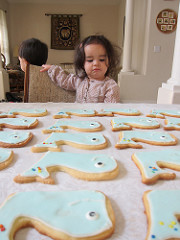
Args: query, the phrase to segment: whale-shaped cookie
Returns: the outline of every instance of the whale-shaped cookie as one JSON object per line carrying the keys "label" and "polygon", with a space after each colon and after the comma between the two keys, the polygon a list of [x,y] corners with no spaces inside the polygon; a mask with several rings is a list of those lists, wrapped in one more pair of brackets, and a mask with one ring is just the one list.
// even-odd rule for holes
{"label": "whale-shaped cookie", "polygon": [[84,180],[92,181],[103,180],[107,180],[115,178],[118,174],[119,170],[117,163],[113,157],[110,157],[104,154],[97,154],[93,153],[89,154],[79,153],[55,152],[47,152],[42,158],[29,169],[21,174],[15,177],[13,181],[20,183],[24,183],[36,181],[48,184],[54,184],[54,180],[51,178],[50,173],[56,171],[61,171],[66,172],[76,178]]}
{"label": "whale-shaped cookie", "polygon": [[180,117],[180,110],[152,110],[150,114],[146,115],[149,117],[160,118],[165,118],[165,116],[176,117],[176,118]]}
{"label": "whale-shaped cookie", "polygon": [[0,118],[15,118],[16,116],[14,114],[5,112],[0,112]]}
{"label": "whale-shaped cookie", "polygon": [[180,130],[180,118],[166,118],[165,121],[164,129],[167,130]]}
{"label": "whale-shaped cookie", "polygon": [[111,120],[112,130],[114,131],[125,130],[129,130],[133,128],[151,129],[159,128],[160,126],[159,122],[151,118],[145,117],[130,117],[126,118],[115,118]]}
{"label": "whale-shaped cookie", "polygon": [[60,118],[70,118],[71,116],[72,115],[81,117],[85,117],[102,116],[114,116],[114,114],[124,115],[131,116],[139,115],[141,114],[140,111],[136,110],[137,109],[133,109],[127,108],[129,109],[122,109],[117,108],[113,109],[105,109],[99,110],[83,109],[63,109],[53,116],[53,117],[57,119]]}
{"label": "whale-shaped cookie", "polygon": [[64,120],[58,120],[56,123],[49,127],[43,130],[43,133],[60,132],[64,132],[65,129],[71,129],[83,132],[91,132],[100,131],[102,130],[102,126],[99,122],[93,121],[78,121],[68,120],[62,121]]}
{"label": "whale-shaped cookie", "polygon": [[38,120],[35,118],[0,118],[0,130],[5,127],[13,129],[30,129],[35,128],[38,124]]}
{"label": "whale-shaped cookie", "polygon": [[124,131],[120,132],[119,136],[119,140],[115,146],[115,147],[120,149],[127,148],[143,148],[141,147],[143,146],[136,142],[141,142],[150,144],[155,145],[165,146],[172,145],[176,145],[177,143],[177,139],[174,135],[166,133],[167,132],[161,132],[153,130],[149,130],[147,131]]}
{"label": "whale-shaped cookie", "polygon": [[48,112],[47,111],[46,109],[42,109],[38,108],[39,109],[13,109],[11,110],[7,113],[2,113],[1,112],[0,117],[4,116],[5,117],[10,117],[11,115],[15,117],[15,115],[20,115],[28,117],[39,117],[46,116]]}
{"label": "whale-shaped cookie", "polygon": [[111,108],[109,109],[104,109],[96,111],[96,115],[99,116],[114,116],[114,114],[129,116],[137,116],[141,114],[141,112],[139,110],[131,108]]}
{"label": "whale-shaped cookie", "polygon": [[138,152],[132,155],[132,159],[140,170],[142,177],[142,182],[146,184],[152,184],[156,183],[158,179],[169,180],[173,179],[177,176],[176,175],[175,173],[169,172],[166,170],[167,168],[177,170],[175,171],[180,171],[180,150],[170,149],[166,150],[154,151],[142,152]]}
{"label": "whale-shaped cookie", "polygon": [[13,156],[13,151],[4,149],[0,149],[0,170],[4,169],[5,168],[12,162]]}
{"label": "whale-shaped cookie", "polygon": [[107,141],[105,137],[102,134],[98,133],[74,133],[76,134],[68,133],[58,133],[54,132],[43,142],[32,147],[32,152],[44,152],[49,150],[50,151],[60,151],[59,145],[61,145],[66,144],[76,148],[92,150],[102,149],[106,147],[107,145]]}
{"label": "whale-shaped cookie", "polygon": [[0,132],[0,147],[11,148],[17,148],[25,146],[32,138],[32,133],[24,131],[7,131],[9,132],[2,131],[4,132]]}
{"label": "whale-shaped cookie", "polygon": [[109,198],[102,193],[97,191],[80,190],[78,191],[48,191],[50,192],[43,191],[19,192],[9,196],[0,207],[0,227],[1,225],[0,239],[5,240],[13,240],[15,234],[19,229],[27,227],[33,227],[42,234],[46,235],[53,239],[74,240],[92,240],[96,239],[101,240],[110,237],[114,231],[115,225],[115,219],[113,210]]}
{"label": "whale-shaped cookie", "polygon": [[155,239],[160,240],[180,239],[180,225],[179,221],[180,211],[180,190],[154,190],[152,191],[146,191],[143,196],[143,200],[145,208],[145,212],[147,216],[148,222],[148,228],[147,233],[146,240],[150,240]]}
{"label": "whale-shaped cookie", "polygon": [[85,109],[62,109],[62,110],[57,113],[58,114],[56,114],[52,116],[56,119],[61,118],[71,118],[71,115],[82,117],[91,117],[96,115],[96,114],[95,110]]}

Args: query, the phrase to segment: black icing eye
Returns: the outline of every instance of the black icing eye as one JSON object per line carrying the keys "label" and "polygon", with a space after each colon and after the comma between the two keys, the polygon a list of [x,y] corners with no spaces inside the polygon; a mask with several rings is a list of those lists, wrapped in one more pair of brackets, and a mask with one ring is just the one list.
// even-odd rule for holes
{"label": "black icing eye", "polygon": [[96,142],[99,140],[96,138],[92,138],[91,141]]}
{"label": "black icing eye", "polygon": [[15,135],[14,138],[17,138],[19,136]]}
{"label": "black icing eye", "polygon": [[91,122],[90,126],[94,126],[96,124],[92,123]]}
{"label": "black icing eye", "polygon": [[162,139],[165,139],[167,137],[163,135],[164,136],[159,137]]}
{"label": "black icing eye", "polygon": [[95,162],[95,167],[99,168],[104,166],[104,163],[102,162],[97,162],[96,164]]}
{"label": "black icing eye", "polygon": [[86,215],[87,219],[90,220],[96,220],[98,218],[98,214],[96,212],[92,211],[90,213],[89,211]]}

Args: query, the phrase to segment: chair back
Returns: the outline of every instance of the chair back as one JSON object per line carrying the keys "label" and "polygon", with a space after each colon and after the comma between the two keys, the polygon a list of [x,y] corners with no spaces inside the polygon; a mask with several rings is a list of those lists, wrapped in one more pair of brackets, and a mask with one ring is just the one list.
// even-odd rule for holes
{"label": "chair back", "polygon": [[42,67],[29,64],[28,64],[26,68],[24,84],[24,102],[74,102],[75,100],[75,92],[65,90],[57,86],[53,83],[49,77],[47,72],[39,72]]}

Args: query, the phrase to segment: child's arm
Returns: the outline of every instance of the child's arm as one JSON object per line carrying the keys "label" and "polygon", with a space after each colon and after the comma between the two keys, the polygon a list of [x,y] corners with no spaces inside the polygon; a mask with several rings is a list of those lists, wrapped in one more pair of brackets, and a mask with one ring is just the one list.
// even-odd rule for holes
{"label": "child's arm", "polygon": [[43,69],[42,69],[39,71],[43,72],[47,71],[50,78],[56,85],[64,89],[72,91],[75,91],[79,85],[81,81],[81,79],[77,77],[77,76],[73,74],[69,74],[63,70],[60,66],[52,65],[42,65]]}

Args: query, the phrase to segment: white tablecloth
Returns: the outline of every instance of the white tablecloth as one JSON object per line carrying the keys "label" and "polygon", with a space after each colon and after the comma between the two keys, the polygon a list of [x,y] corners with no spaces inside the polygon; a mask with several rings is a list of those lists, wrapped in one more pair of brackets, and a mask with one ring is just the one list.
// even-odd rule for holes
{"label": "white tablecloth", "polygon": [[[31,147],[47,138],[48,135],[42,133],[42,129],[51,126],[57,119],[53,119],[53,115],[59,111],[66,108],[73,109],[82,108],[98,110],[108,108],[135,108],[141,111],[143,117],[153,109],[169,109],[180,110],[180,105],[166,105],[144,104],[85,104],[85,105],[73,103],[31,103],[0,103],[0,112],[6,112],[12,109],[17,108],[21,109],[28,108],[46,108],[48,111],[48,115],[44,117],[39,117],[39,125],[34,129],[23,131],[29,131],[33,133],[33,138],[24,148],[11,148],[14,152],[14,159],[12,164],[5,169],[0,171],[0,203],[2,203],[8,195],[15,192],[37,190],[45,191],[78,190],[85,189],[102,191],[108,196],[112,204],[115,213],[116,221],[116,226],[115,231],[110,240],[144,240],[147,232],[147,221],[142,200],[142,198],[144,191],[152,189],[180,189],[180,172],[176,172],[177,176],[175,180],[167,181],[159,181],[151,187],[141,183],[141,175],[131,158],[132,154],[136,152],[143,151],[155,150],[172,148],[179,149],[179,143],[175,146],[166,146],[162,147],[145,144],[142,143],[144,149],[135,149],[129,148],[121,150],[115,148],[115,143],[117,142],[119,132],[112,132],[110,123],[111,117],[90,117],[89,120],[97,121],[101,122],[104,127],[102,133],[108,140],[108,147],[102,150],[96,151],[99,153],[104,153],[114,157],[118,162],[120,169],[119,175],[116,179],[108,181],[99,181],[91,182],[75,179],[66,173],[60,172],[52,173],[52,176],[57,184],[53,185],[44,184],[36,182],[27,184],[19,184],[14,182],[13,178],[24,170],[29,168],[45,154],[43,153],[35,153],[31,152]],[[19,231],[16,235],[15,240],[49,240],[50,238],[39,234],[35,229],[27,228]],[[61,146],[61,151],[78,153],[89,152],[86,150],[81,150],[65,145]],[[155,131],[163,131],[164,120],[158,119],[161,124],[161,128]],[[179,139],[180,139],[180,131],[170,131]],[[87,118],[72,116],[72,119],[77,120],[82,120]],[[6,128],[2,131],[11,131],[10,129]],[[72,130],[67,130],[67,132],[77,132]],[[16,117],[23,117],[19,115]],[[114,115],[117,116],[122,117],[124,116]],[[94,151],[88,150],[92,153]]]}

